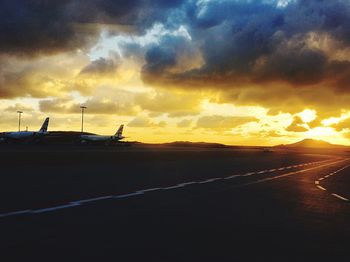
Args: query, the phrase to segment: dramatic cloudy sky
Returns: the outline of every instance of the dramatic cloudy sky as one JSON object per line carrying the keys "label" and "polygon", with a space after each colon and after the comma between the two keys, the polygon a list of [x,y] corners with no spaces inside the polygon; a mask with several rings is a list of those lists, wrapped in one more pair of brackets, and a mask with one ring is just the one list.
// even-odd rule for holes
{"label": "dramatic cloudy sky", "polygon": [[85,131],[111,135],[120,123],[126,124],[126,135],[132,140],[155,142],[181,140],[222,142],[227,144],[268,145],[291,142],[308,137],[326,140],[335,143],[350,144],[350,0],[131,0],[125,1],[102,0],[1,0],[0,8],[0,131],[17,129],[17,110],[23,110],[23,125],[36,130],[47,115],[51,117],[50,130],[80,130],[80,104],[87,105]]}

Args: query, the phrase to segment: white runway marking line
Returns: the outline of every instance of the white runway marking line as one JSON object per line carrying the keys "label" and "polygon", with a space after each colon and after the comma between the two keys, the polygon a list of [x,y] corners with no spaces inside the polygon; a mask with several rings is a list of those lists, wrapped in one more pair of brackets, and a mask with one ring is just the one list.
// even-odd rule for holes
{"label": "white runway marking line", "polygon": [[342,159],[344,160],[339,160],[334,162],[323,164],[318,166],[312,167],[305,169],[287,173],[277,176],[267,178],[243,184],[235,186],[236,187],[243,187],[255,184],[257,184],[270,181],[281,178],[297,174],[306,172],[312,170],[317,169],[322,167],[331,165],[346,161],[346,160],[350,160],[348,159]]}
{"label": "white runway marking line", "polygon": [[233,175],[231,176],[223,178],[226,179],[226,180],[238,177],[242,176],[240,175]]}
{"label": "white runway marking line", "polygon": [[[325,162],[330,161],[335,159],[328,159],[323,161],[313,162],[307,163],[295,165],[284,167],[271,169],[267,170],[251,172],[243,174],[234,175],[227,177],[222,178],[226,180],[227,180],[238,177],[247,177],[258,174],[270,173],[272,172],[285,170],[308,165]],[[200,183],[202,182],[197,182]]]}
{"label": "white runway marking line", "polygon": [[288,167],[275,168],[267,170],[251,172],[243,174],[235,175],[233,175],[228,177],[222,178],[226,180],[238,177],[246,177],[258,174],[270,173],[271,172],[280,171],[288,169],[290,169],[302,166],[307,165],[318,163],[320,163],[333,160],[334,159],[330,159],[322,161],[307,163],[297,165],[287,166]]}
{"label": "white runway marking line", "polygon": [[200,184],[209,183],[219,180],[223,179],[221,178],[211,178],[213,179],[208,179],[203,181],[197,182]]}
{"label": "white runway marking line", "polygon": [[240,176],[244,177],[250,176],[256,174],[256,172],[252,172],[248,173],[247,173]]}
{"label": "white runway marking line", "polygon": [[[342,168],[335,171],[323,177],[318,179],[315,183],[317,185],[317,189],[318,188],[324,191],[326,191],[328,190],[323,187],[319,185],[319,181],[321,181],[344,170],[350,166],[350,165],[346,165],[348,166],[342,167]],[[341,200],[349,202],[348,201],[350,200],[346,198],[339,195],[335,193],[331,193],[331,195]],[[346,159],[344,160],[348,160],[350,159]]]}
{"label": "white runway marking line", "polygon": [[12,212],[1,214],[0,213],[0,217],[4,217],[18,215],[29,213],[32,211],[30,210],[24,210],[22,211],[18,211]]}
{"label": "white runway marking line", "polygon": [[199,183],[195,181],[190,181],[192,182],[186,182],[181,184],[184,186],[195,184]]}
{"label": "white runway marking line", "polygon": [[126,198],[134,196],[136,196],[144,194],[144,192],[142,191],[137,191],[137,192],[126,194],[114,196],[114,198],[120,199],[121,198]]}
{"label": "white runway marking line", "polygon": [[62,209],[74,207],[81,205],[77,203],[71,203],[69,204],[56,206],[54,207],[47,208],[35,210],[32,210],[31,213],[36,214],[44,213],[45,212],[49,212]]}
{"label": "white runway marking line", "polygon": [[155,188],[153,188],[141,190],[137,191],[139,192],[145,192],[143,193],[150,192],[160,190],[162,189],[159,187]]}
{"label": "white runway marking line", "polygon": [[321,190],[325,191],[327,190],[323,187],[319,185],[316,187],[319,188]]}
{"label": "white runway marking line", "polygon": [[184,187],[184,185],[182,184],[178,184],[178,185],[167,187],[161,188],[164,190],[171,190],[172,189]]}
{"label": "white runway marking line", "polygon": [[346,198],[334,193],[332,193],[333,196],[338,198],[344,201],[348,201],[350,200]]}
{"label": "white runway marking line", "polygon": [[111,196],[105,196],[99,197],[88,199],[76,201],[70,202],[73,203],[80,204],[85,203],[97,201],[108,199],[113,198],[113,196],[109,195]]}

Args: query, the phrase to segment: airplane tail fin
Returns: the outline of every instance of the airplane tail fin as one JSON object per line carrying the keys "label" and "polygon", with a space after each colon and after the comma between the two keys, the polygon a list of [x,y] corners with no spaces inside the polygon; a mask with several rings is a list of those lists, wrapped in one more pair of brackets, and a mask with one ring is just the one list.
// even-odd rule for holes
{"label": "airplane tail fin", "polygon": [[44,122],[39,131],[39,133],[46,133],[48,129],[49,121],[49,117],[47,117]]}
{"label": "airplane tail fin", "polygon": [[115,135],[116,136],[119,138],[123,138],[122,134],[123,132],[124,125],[123,124],[121,125],[120,126]]}

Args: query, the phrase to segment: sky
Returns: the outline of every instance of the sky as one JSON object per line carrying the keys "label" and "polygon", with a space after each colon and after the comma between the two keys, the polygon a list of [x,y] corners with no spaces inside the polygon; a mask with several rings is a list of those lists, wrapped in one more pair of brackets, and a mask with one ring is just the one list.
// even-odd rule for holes
{"label": "sky", "polygon": [[350,0],[130,0],[126,1],[104,0],[1,0],[0,6],[0,132],[16,130],[18,121],[17,110],[22,110],[22,126],[34,131],[39,128],[45,117],[50,116],[50,130],[80,130],[80,105],[86,106],[84,131],[101,134],[114,134],[120,124],[125,124],[125,135],[131,140],[156,143],[172,141],[196,141],[215,142],[237,145],[272,145],[290,143],[306,138],[321,139],[333,143],[350,145]]}

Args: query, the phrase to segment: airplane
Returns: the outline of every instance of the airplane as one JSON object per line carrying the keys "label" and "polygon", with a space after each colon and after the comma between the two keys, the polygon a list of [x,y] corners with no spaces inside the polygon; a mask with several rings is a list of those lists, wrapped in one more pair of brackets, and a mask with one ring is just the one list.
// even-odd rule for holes
{"label": "airplane", "polygon": [[39,131],[22,131],[8,132],[4,132],[0,134],[0,140],[1,142],[8,141],[24,141],[35,140],[39,139],[48,134],[47,129],[48,129],[49,121],[49,117],[47,117],[43,123]]}
{"label": "airplane", "polygon": [[90,143],[91,142],[105,142],[106,145],[108,145],[114,142],[115,143],[125,138],[122,134],[123,132],[124,124],[120,125],[120,126],[115,134],[116,135],[111,136],[93,135],[81,135],[80,139],[81,143],[86,144]]}

